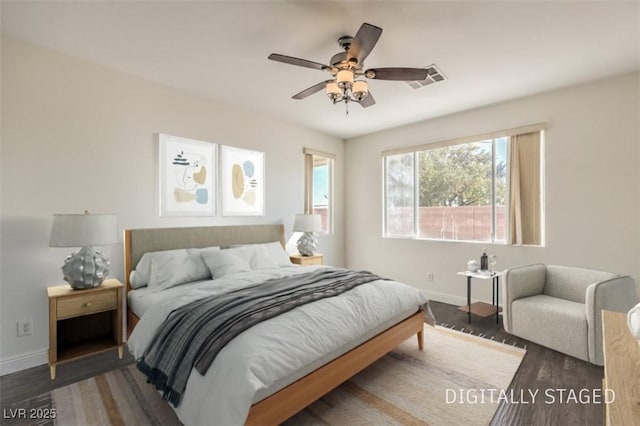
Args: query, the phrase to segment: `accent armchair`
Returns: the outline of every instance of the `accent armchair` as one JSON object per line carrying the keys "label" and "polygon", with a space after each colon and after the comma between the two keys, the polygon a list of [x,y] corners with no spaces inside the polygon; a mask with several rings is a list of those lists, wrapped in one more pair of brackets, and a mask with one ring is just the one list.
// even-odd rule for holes
{"label": "accent armchair", "polygon": [[503,324],[507,332],[555,350],[598,365],[603,365],[602,332],[601,310],[605,309],[613,311],[626,312],[638,302],[638,295],[634,280],[630,277],[607,272],[572,267],[538,264],[510,268],[505,271],[503,283],[504,311]]}

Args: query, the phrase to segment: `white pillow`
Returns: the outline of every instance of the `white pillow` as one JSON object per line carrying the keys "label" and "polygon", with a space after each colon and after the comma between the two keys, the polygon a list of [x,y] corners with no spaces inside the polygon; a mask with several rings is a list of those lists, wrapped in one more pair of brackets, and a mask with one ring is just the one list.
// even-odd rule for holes
{"label": "white pillow", "polygon": [[[133,289],[136,289],[145,286],[149,283],[151,275],[151,267],[154,257],[167,254],[184,252],[188,249],[176,249],[170,250],[145,253],[136,266],[135,270],[130,273],[130,284]],[[207,247],[209,248],[197,249],[189,249],[190,250],[200,251],[205,250],[220,250],[219,247]]]}
{"label": "white pillow", "polygon": [[261,245],[267,250],[269,256],[281,267],[291,266],[292,265],[289,254],[285,251],[280,242],[272,242],[270,243],[266,243]]}
{"label": "white pillow", "polygon": [[254,244],[240,245],[236,245],[227,250],[246,260],[251,266],[253,270],[276,268],[287,266],[291,266],[291,262],[289,256],[278,241],[269,243]]}
{"label": "white pillow", "polygon": [[142,287],[147,285],[145,284],[147,283],[143,284],[138,283],[137,275],[135,270],[130,271],[129,279],[129,283],[132,289],[136,289]]}
{"label": "white pillow", "polygon": [[132,288],[136,289],[147,285],[149,281],[151,272],[151,263],[153,258],[158,255],[162,253],[167,253],[178,252],[184,249],[178,249],[174,250],[162,251],[155,252],[151,252],[145,253],[139,261],[130,277],[130,284]]}
{"label": "white pillow", "polygon": [[250,266],[252,270],[258,270],[275,268],[279,267],[267,255],[266,248],[251,245],[251,246],[234,247],[225,250],[225,251],[246,261]]}
{"label": "white pillow", "polygon": [[244,272],[248,272],[252,270],[250,264],[245,260],[240,257],[235,255],[228,250],[221,250],[219,251],[202,251],[200,254],[210,272],[213,279],[218,279],[233,274]]}
{"label": "white pillow", "polygon": [[185,249],[172,252],[159,253],[152,258],[149,278],[148,287],[155,290],[160,290],[186,283],[206,279],[210,277],[210,272],[202,257],[201,258],[199,249]]}

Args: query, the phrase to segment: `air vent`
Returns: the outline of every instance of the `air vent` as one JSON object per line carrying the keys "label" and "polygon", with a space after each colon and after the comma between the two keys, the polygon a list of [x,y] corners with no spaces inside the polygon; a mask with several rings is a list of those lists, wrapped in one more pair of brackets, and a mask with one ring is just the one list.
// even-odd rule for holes
{"label": "air vent", "polygon": [[424,67],[424,68],[428,70],[428,75],[426,79],[421,81],[410,81],[406,83],[414,89],[418,89],[425,86],[443,81],[446,79],[446,76],[437,68],[435,64],[434,64]]}

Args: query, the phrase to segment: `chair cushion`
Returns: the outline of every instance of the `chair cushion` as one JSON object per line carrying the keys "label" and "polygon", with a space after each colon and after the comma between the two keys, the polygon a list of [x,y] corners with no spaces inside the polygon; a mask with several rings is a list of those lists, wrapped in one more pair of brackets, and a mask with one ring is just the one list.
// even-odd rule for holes
{"label": "chair cushion", "polygon": [[512,326],[512,334],[566,354],[588,361],[589,357],[588,348],[588,328],[586,314],[586,309],[584,304],[545,295],[537,295],[516,300],[512,302],[511,316]]}
{"label": "chair cushion", "polygon": [[568,300],[580,303],[585,303],[586,288],[591,284],[615,277],[614,273],[564,266],[548,265],[546,272],[545,285],[543,293],[549,296]]}

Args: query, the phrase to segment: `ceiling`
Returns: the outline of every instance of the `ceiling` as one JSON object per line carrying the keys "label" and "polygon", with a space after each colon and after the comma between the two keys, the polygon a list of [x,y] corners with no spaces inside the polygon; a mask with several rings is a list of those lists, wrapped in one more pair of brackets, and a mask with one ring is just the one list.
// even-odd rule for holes
{"label": "ceiling", "polygon": [[[462,110],[640,69],[640,2],[601,1],[501,1],[497,2],[421,1],[403,2],[359,1],[328,2],[324,1],[146,2],[128,1],[112,2],[1,1],[2,33],[164,84],[324,132],[345,139]],[[332,105],[322,91],[304,100],[292,100],[290,96],[329,77],[328,73],[266,60],[271,52],[327,63],[340,49],[336,40],[343,35],[354,35],[364,21],[383,28],[382,37],[366,61],[365,68],[397,66],[422,67],[435,63],[447,77],[446,81],[414,90],[404,82],[369,81],[369,88],[378,103],[367,109],[352,104],[347,118],[343,104]]]}

